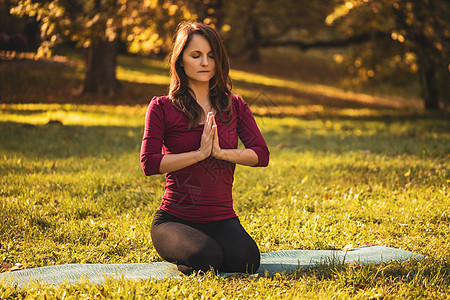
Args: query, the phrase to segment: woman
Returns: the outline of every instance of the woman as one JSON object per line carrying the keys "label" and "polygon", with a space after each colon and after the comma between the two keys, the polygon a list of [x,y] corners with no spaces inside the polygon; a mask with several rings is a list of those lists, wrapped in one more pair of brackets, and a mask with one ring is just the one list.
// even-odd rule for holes
{"label": "woman", "polygon": [[[182,273],[189,274],[198,270],[206,271],[211,268],[223,272],[245,272],[254,273],[259,268],[260,260],[259,250],[255,242],[242,227],[233,209],[232,187],[235,164],[251,166],[268,166],[269,151],[247,104],[238,96],[231,94],[231,81],[229,77],[229,60],[224,47],[216,31],[203,23],[180,23],[176,36],[171,58],[171,80],[168,96],[154,97],[149,105],[145,121],[145,129],[141,149],[141,165],[145,175],[166,173],[165,192],[161,204],[154,217],[151,230],[151,235],[154,247],[163,259],[176,264]],[[239,137],[246,149],[237,149]]]}

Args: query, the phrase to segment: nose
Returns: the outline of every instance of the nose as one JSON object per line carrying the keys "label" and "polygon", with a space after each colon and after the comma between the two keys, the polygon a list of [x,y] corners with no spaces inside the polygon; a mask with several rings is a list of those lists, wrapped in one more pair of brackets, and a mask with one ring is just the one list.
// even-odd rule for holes
{"label": "nose", "polygon": [[201,66],[205,66],[205,67],[209,65],[209,59],[208,55],[204,55],[203,57],[202,55]]}

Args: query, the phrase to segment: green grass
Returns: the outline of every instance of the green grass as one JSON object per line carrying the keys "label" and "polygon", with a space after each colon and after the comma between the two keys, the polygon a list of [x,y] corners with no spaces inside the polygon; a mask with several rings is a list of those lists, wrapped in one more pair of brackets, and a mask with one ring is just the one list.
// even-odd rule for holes
{"label": "green grass", "polygon": [[[209,273],[203,276],[195,275],[177,280],[145,281],[109,280],[102,286],[84,283],[53,286],[35,285],[26,288],[10,287],[0,283],[0,298],[59,299],[110,298],[164,298],[263,299],[270,298],[368,299],[447,298],[450,293],[450,123],[448,113],[427,113],[403,109],[373,108],[358,94],[351,95],[357,106],[336,105],[341,94],[333,88],[328,89],[330,100],[336,92],[336,102],[311,105],[302,101],[278,104],[272,95],[278,94],[277,86],[289,88],[293,82],[281,78],[236,70],[236,89],[250,97],[263,90],[263,103],[254,102],[252,107],[271,151],[271,162],[268,168],[237,167],[234,191],[235,207],[243,225],[255,239],[262,252],[286,249],[340,249],[350,244],[358,246],[365,242],[405,249],[426,255],[424,260],[360,266],[335,264],[324,264],[310,270],[267,277],[239,276],[224,279]],[[146,100],[133,105],[40,103],[16,104],[4,97],[0,109],[0,256],[8,264],[22,263],[25,268],[68,263],[115,263],[160,261],[150,239],[150,225],[163,193],[164,176],[145,177],[140,169],[139,154],[145,112],[150,93]],[[164,64],[154,61],[122,58],[118,76],[125,81],[125,89],[141,84],[139,94],[148,87],[157,89],[165,83],[162,78],[156,86],[148,83],[164,73]],[[61,84],[76,81],[76,76],[64,83],[57,75],[60,70],[48,67],[45,71]],[[310,86],[309,96],[326,97],[320,90]],[[293,98],[304,89],[293,85]],[[155,75],[144,76],[148,70],[155,70]],[[18,72],[20,76],[35,76]]]}

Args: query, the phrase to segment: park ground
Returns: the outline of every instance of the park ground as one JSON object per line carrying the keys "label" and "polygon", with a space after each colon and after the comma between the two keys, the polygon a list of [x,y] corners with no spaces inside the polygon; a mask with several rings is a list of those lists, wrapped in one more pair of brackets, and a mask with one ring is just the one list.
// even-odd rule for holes
{"label": "park ground", "polygon": [[[450,124],[448,112],[424,112],[417,96],[417,86],[357,85],[344,78],[328,53],[309,52],[285,62],[276,51],[265,56],[263,64],[252,64],[236,59],[232,60],[234,88],[250,105],[271,152],[271,163],[266,169],[237,166],[234,189],[235,209],[243,225],[256,241],[262,252],[290,249],[347,249],[368,243],[404,249],[425,255],[421,261],[389,262],[380,265],[326,264],[292,273],[258,277],[243,275],[221,278],[212,273],[157,281],[108,280],[102,285],[83,283],[54,286],[34,285],[24,288],[0,284],[0,298],[59,299],[109,298],[174,299],[270,299],[287,298],[306,299],[448,299],[450,294],[450,175]],[[119,58],[118,75],[123,88],[115,98],[77,95],[83,72],[80,56],[62,53],[47,60],[4,57],[0,64],[0,252],[3,272],[13,268],[26,268],[69,263],[122,263],[160,261],[150,239],[151,220],[163,194],[164,176],[145,177],[140,169],[139,152],[146,107],[152,96],[167,93],[167,63],[160,60],[128,56]]]}

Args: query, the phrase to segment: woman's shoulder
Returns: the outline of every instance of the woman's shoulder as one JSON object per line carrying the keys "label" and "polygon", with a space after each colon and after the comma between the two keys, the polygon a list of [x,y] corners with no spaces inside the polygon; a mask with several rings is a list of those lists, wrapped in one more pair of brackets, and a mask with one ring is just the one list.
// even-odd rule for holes
{"label": "woman's shoulder", "polygon": [[159,109],[164,111],[171,110],[169,111],[175,110],[175,106],[174,108],[172,101],[169,96],[154,96],[151,100],[149,104],[149,107],[152,109]]}
{"label": "woman's shoulder", "polygon": [[166,104],[171,103],[171,99],[166,95],[162,96],[155,96],[151,99],[150,104],[162,105]]}
{"label": "woman's shoulder", "polygon": [[238,94],[233,94],[231,95],[232,101],[233,106],[240,106],[238,107],[246,106],[248,105],[244,99]]}
{"label": "woman's shoulder", "polygon": [[154,96],[151,100],[148,107],[148,113],[153,113],[158,115],[162,117],[167,125],[172,124],[176,124],[185,121],[185,117],[183,113],[175,107],[172,101],[169,96]]}
{"label": "woman's shoulder", "polygon": [[232,100],[232,104],[233,108],[236,112],[241,112],[247,108],[248,106],[247,102],[239,95],[237,94],[232,94],[231,96]]}
{"label": "woman's shoulder", "polygon": [[245,102],[242,97],[238,94],[233,94],[235,93],[231,94],[231,97],[234,105],[235,102],[237,104],[243,102]]}

